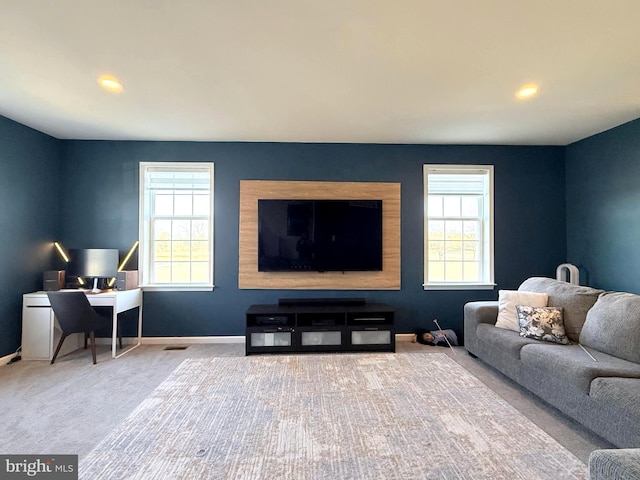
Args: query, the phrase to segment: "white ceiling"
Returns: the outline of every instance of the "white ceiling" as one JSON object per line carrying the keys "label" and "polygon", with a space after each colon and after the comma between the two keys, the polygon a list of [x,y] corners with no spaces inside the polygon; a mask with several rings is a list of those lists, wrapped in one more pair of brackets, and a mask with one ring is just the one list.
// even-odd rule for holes
{"label": "white ceiling", "polygon": [[[0,114],[61,139],[116,139],[234,141],[564,145],[640,117],[640,0],[205,0],[0,0]],[[102,73],[114,74],[126,85],[118,96],[99,89],[95,79]],[[539,95],[527,102],[515,99],[516,88],[531,82],[541,85]]]}

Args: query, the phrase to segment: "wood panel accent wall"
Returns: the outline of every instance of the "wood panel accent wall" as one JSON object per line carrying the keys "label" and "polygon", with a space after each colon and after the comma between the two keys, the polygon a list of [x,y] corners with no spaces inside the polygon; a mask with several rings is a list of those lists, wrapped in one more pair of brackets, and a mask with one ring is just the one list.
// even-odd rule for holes
{"label": "wood panel accent wall", "polygon": [[[239,289],[316,289],[339,290],[399,290],[401,281],[400,274],[400,183],[362,182],[275,181],[245,180],[240,182],[239,268]],[[383,203],[383,271],[374,272],[258,272],[258,199],[381,199]]]}

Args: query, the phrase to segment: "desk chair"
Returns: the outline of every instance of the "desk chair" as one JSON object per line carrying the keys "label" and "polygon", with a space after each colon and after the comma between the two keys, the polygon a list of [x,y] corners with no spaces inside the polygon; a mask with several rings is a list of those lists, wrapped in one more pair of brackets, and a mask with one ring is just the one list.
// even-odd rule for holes
{"label": "desk chair", "polygon": [[[66,337],[74,333],[84,333],[84,348],[87,349],[87,338],[91,337],[93,363],[96,364],[96,351],[95,330],[107,327],[111,327],[113,320],[109,317],[104,317],[98,314],[91,305],[84,292],[80,291],[72,292],[48,291],[47,295],[54,313],[62,330],[62,334],[50,364],[53,364]],[[121,347],[122,340],[118,331],[118,335]]]}

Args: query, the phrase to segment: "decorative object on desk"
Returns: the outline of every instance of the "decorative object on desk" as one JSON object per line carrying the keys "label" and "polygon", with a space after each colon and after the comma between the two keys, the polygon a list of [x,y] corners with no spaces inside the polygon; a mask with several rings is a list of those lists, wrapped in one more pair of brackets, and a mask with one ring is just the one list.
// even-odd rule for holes
{"label": "decorative object on desk", "polygon": [[116,290],[128,290],[138,288],[138,270],[124,270],[124,268],[136,250],[139,244],[137,239],[132,245],[123,259],[118,266],[117,273],[117,277],[112,279],[109,283],[109,286],[113,287],[115,285]]}
{"label": "decorative object on desk", "polygon": [[120,271],[117,273],[116,288],[118,290],[130,290],[138,287],[138,270],[129,270],[127,271]]}
{"label": "decorative object on desk", "polygon": [[65,270],[54,270],[52,271],[45,271],[43,274],[43,291],[56,291],[64,288],[65,284]]}
{"label": "decorative object on desk", "polygon": [[59,242],[55,241],[53,245],[58,252],[59,254],[65,262],[65,263],[69,263],[70,261],[69,255],[66,252],[62,246]]}
{"label": "decorative object on desk", "polygon": [[[55,291],[66,287],[65,282],[67,279],[65,270],[48,270],[43,273],[43,291]],[[70,257],[60,242],[54,241],[52,245],[66,265],[70,261]]]}
{"label": "decorative object on desk", "polygon": [[53,364],[66,337],[74,333],[84,333],[85,337],[85,350],[87,347],[87,335],[91,338],[93,364],[97,364],[96,355],[96,351],[95,330],[111,327],[111,319],[98,314],[91,305],[84,292],[79,291],[75,292],[48,292],[47,295],[54,313],[62,330],[62,334],[50,364]]}
{"label": "decorative object on desk", "polygon": [[127,253],[123,259],[120,263],[118,267],[118,272],[124,271],[124,268],[137,248],[139,244],[139,240],[136,240],[132,245]]}

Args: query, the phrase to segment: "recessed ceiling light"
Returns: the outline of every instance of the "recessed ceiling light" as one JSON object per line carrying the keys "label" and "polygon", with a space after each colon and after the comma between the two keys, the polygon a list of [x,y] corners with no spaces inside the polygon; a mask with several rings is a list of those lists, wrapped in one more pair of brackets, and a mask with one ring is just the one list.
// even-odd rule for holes
{"label": "recessed ceiling light", "polygon": [[123,84],[119,80],[112,76],[107,75],[103,75],[98,78],[98,82],[101,87],[110,92],[119,93],[123,91]]}
{"label": "recessed ceiling light", "polygon": [[534,85],[527,85],[518,90],[516,94],[517,97],[522,99],[529,98],[533,96],[538,93],[538,86]]}

